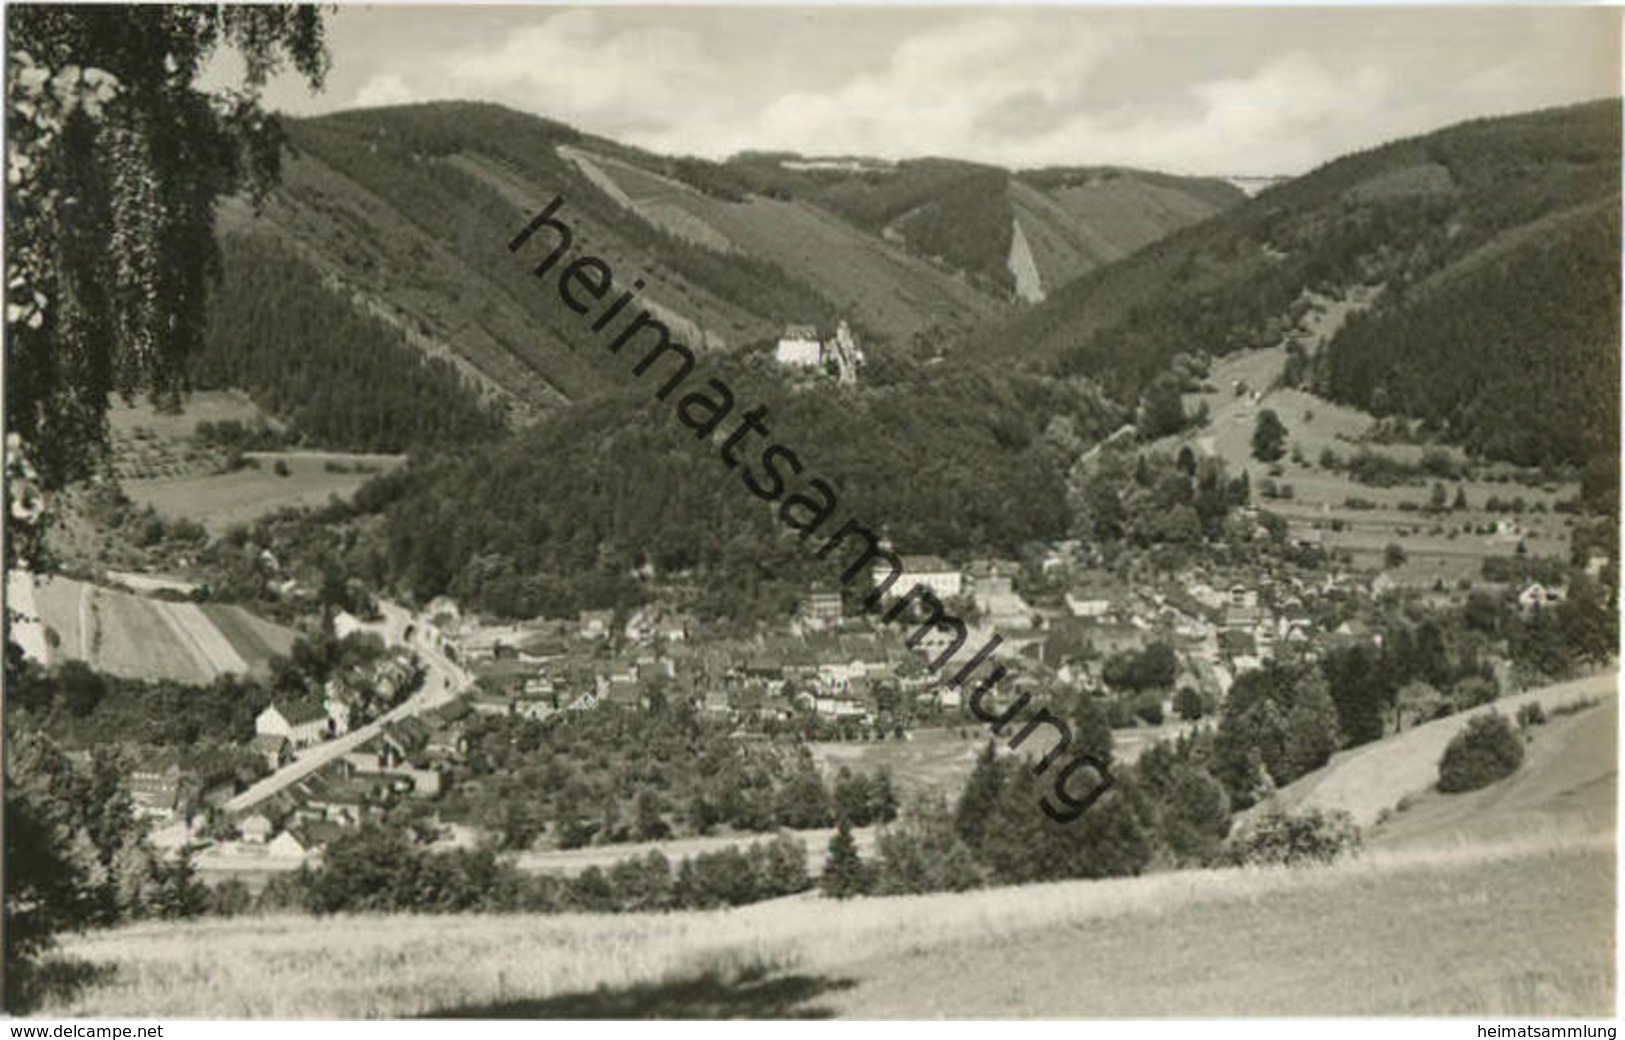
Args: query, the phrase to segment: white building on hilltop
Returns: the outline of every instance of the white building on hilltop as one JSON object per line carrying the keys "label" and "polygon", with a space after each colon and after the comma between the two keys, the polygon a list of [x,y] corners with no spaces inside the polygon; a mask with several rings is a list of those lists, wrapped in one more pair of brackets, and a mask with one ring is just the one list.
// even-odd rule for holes
{"label": "white building on hilltop", "polygon": [[[903,597],[917,584],[924,586],[942,601],[961,595],[964,590],[962,573],[939,557],[932,555],[906,555],[899,558],[901,570],[888,593],[894,597]],[[872,566],[872,581],[877,588],[891,575],[890,568],[881,562]]]}

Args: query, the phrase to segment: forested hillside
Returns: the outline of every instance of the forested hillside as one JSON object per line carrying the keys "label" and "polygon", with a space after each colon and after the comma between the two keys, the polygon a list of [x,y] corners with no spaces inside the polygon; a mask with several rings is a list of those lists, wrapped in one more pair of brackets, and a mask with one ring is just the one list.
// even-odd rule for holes
{"label": "forested hillside", "polygon": [[[696,607],[709,616],[728,616],[748,606],[771,616],[791,613],[813,579],[836,580],[845,565],[816,559],[718,456],[641,387],[560,414],[508,440],[458,457],[416,464],[374,481],[357,496],[356,509],[385,517],[382,537],[358,550],[357,568],[422,600],[446,592],[463,603],[500,613],[551,615],[640,598],[635,569],[695,573]],[[829,386],[797,393],[736,371],[725,376],[746,404],[764,404],[772,439],[795,450],[809,474],[830,482],[840,500],[837,523],[855,517],[892,538],[900,552],[1016,551],[1029,540],[1065,537],[1068,520],[1062,482],[1069,451],[1121,420],[1087,385],[937,366],[912,381],[858,389]],[[760,477],[762,443],[754,442],[740,454]]]}
{"label": "forested hillside", "polygon": [[322,284],[316,271],[269,240],[228,234],[221,240],[222,276],[210,296],[208,329],[202,353],[193,361],[192,376],[196,389],[239,388],[247,390],[260,406],[286,422],[306,443],[325,448],[361,451],[394,452],[482,441],[502,434],[503,423],[448,361],[426,356],[409,346],[396,328],[357,309],[350,300]]}
{"label": "forested hillside", "polygon": [[[1219,182],[1125,171],[1068,171],[1016,176],[1003,169],[947,160],[859,161],[853,169],[820,169],[779,156],[746,155],[724,163],[653,155],[552,121],[484,103],[449,102],[352,111],[286,122],[291,151],[281,184],[257,213],[235,203],[222,211],[223,234],[277,244],[278,255],[311,269],[307,280],[283,271],[283,296],[314,286],[397,330],[408,347],[452,362],[483,398],[498,403],[517,423],[612,387],[594,352],[579,349],[577,325],[503,248],[523,221],[560,196],[577,245],[647,282],[639,300],[691,345],[722,351],[771,341],[790,323],[830,328],[842,317],[852,322],[872,354],[934,346],[995,319],[1012,306],[1011,244],[1018,213],[1046,289],[1237,201],[1241,193]],[[246,298],[229,292],[216,299],[217,321],[242,329],[257,323],[226,311]],[[228,373],[215,361],[208,379]],[[331,300],[311,304],[325,314]]]}
{"label": "forested hillside", "polygon": [[1381,415],[1397,414],[1420,419],[1445,435],[1487,455],[1529,465],[1570,462],[1611,454],[1617,450],[1619,377],[1618,329],[1608,302],[1620,293],[1620,207],[1617,200],[1566,211],[1515,237],[1504,249],[1493,243],[1471,259],[1409,289],[1389,294],[1375,311],[1355,315],[1331,343],[1324,370],[1324,387],[1332,396]]}
{"label": "forested hillside", "polygon": [[616,204],[556,152],[557,146],[582,139],[568,127],[490,105],[451,103],[357,112],[288,123],[296,158],[286,164],[284,181],[257,217],[241,209],[227,211],[226,231],[277,239],[321,278],[403,331],[414,345],[461,359],[487,393],[505,399],[522,418],[613,386],[593,352],[576,349],[579,324],[505,249],[516,230],[555,195],[565,198],[564,218],[582,246],[649,283],[640,300],[668,316],[673,329],[696,347],[724,347],[774,336],[787,321],[829,321],[837,311],[832,304],[773,264],[750,256],[718,253],[666,234]]}
{"label": "forested hillside", "polygon": [[[1532,461],[1537,440],[1563,461],[1578,462],[1583,446],[1613,442],[1618,396],[1602,392],[1576,406],[1582,376],[1617,364],[1618,259],[1578,240],[1589,225],[1605,236],[1612,216],[1595,206],[1618,193],[1621,105],[1608,101],[1462,125],[1345,157],[1075,281],[1044,304],[970,338],[972,352],[1028,358],[1099,378],[1122,400],[1131,400],[1181,352],[1221,353],[1279,344],[1293,327],[1308,290],[1337,293],[1355,285],[1382,286],[1376,312],[1367,323],[1355,322],[1324,351],[1321,389],[1344,401],[1444,423],[1482,451]],[[1550,289],[1522,288],[1540,298],[1541,321],[1511,307],[1501,288],[1520,278]],[[1530,415],[1543,417],[1528,439],[1513,431]],[[1469,415],[1468,397],[1486,402]],[[1530,381],[1536,366],[1554,374]]]}

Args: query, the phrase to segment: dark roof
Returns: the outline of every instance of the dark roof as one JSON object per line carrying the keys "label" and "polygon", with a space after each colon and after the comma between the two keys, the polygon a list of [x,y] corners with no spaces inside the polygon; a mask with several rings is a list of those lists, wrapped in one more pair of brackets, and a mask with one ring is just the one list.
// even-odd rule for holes
{"label": "dark roof", "polygon": [[271,704],[291,725],[297,725],[326,718],[327,714],[325,709],[320,703],[300,701],[294,702],[279,701]]}

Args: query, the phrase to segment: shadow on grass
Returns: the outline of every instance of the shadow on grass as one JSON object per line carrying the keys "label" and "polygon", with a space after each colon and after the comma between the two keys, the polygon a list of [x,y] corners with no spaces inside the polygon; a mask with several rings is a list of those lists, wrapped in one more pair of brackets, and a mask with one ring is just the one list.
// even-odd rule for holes
{"label": "shadow on grass", "polygon": [[823,978],[805,974],[782,973],[769,965],[752,965],[739,970],[714,966],[697,974],[619,988],[601,987],[594,991],[541,998],[504,1000],[439,1010],[423,1017],[441,1019],[483,1018],[492,1019],[820,1019],[834,1017],[831,1009],[807,1005],[818,995],[853,988],[856,980]]}
{"label": "shadow on grass", "polygon": [[5,979],[3,1007],[5,1012],[15,1015],[35,1014],[42,1006],[69,1004],[87,989],[109,983],[117,973],[114,964],[97,964],[60,955],[52,955],[37,963],[15,963],[8,965]]}

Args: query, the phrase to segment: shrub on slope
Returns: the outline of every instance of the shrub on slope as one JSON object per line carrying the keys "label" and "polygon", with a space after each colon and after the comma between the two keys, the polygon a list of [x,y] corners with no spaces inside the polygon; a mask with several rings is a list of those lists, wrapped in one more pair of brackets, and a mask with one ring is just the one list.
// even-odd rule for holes
{"label": "shrub on slope", "polygon": [[1473,719],[1448,745],[1439,763],[1439,791],[1449,793],[1476,790],[1513,773],[1521,766],[1524,755],[1523,746],[1512,726],[1504,716],[1493,713]]}

